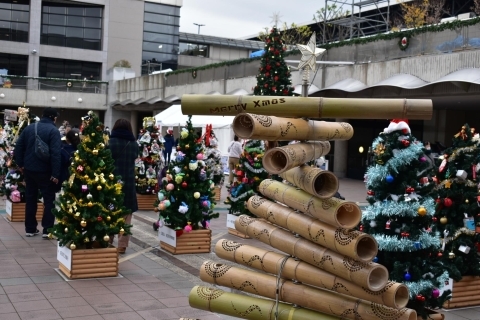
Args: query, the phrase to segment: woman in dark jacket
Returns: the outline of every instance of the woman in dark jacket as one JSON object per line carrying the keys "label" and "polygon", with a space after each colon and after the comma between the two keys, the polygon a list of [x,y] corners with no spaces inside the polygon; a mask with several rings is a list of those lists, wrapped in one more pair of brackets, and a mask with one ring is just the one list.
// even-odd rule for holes
{"label": "woman in dark jacket", "polygon": [[[164,143],[164,148],[163,152],[165,163],[168,167],[168,163],[169,164],[172,151],[172,149],[175,145],[175,140],[173,134],[173,130],[169,129],[164,137],[165,142]],[[168,156],[168,160],[167,158]]]}
{"label": "woman in dark jacket", "polygon": [[72,129],[68,131],[65,137],[65,143],[62,143],[62,146],[60,154],[61,156],[61,167],[60,171],[59,182],[56,186],[57,189],[54,191],[58,192],[61,190],[62,184],[64,181],[68,179],[69,174],[68,170],[71,164],[71,159],[74,155],[74,153],[77,149],[77,147],[80,142],[80,133],[79,129]]}
{"label": "woman in dark jacket", "polygon": [[[115,165],[114,175],[120,175],[122,180],[123,186],[122,191],[124,195],[124,205],[126,208],[131,210],[131,214],[125,216],[125,224],[131,224],[132,214],[138,210],[138,206],[135,185],[135,159],[138,157],[139,151],[138,145],[133,134],[131,123],[125,119],[118,119],[115,123],[110,135],[109,146]],[[123,254],[126,250],[130,237],[129,235],[118,235],[118,252]]]}

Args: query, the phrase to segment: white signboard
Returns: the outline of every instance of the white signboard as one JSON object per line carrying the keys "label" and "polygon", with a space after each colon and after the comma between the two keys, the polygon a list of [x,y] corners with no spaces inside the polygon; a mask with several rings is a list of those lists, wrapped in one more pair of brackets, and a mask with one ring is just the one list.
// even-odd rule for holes
{"label": "white signboard", "polygon": [[71,270],[72,255],[72,251],[68,248],[64,246],[60,246],[58,241],[57,243],[57,260],[61,263],[69,270]]}
{"label": "white signboard", "polygon": [[176,231],[168,227],[164,226],[163,226],[159,228],[158,232],[158,236],[159,240],[173,247],[176,247]]}
{"label": "white signboard", "polygon": [[227,214],[227,222],[226,224],[227,228],[235,229],[235,222],[238,218],[239,217],[232,214]]}
{"label": "white signboard", "polygon": [[451,292],[451,298],[453,298],[453,281],[455,281],[451,278],[449,278],[449,280],[445,282],[445,284],[443,288],[440,288],[440,297],[444,292],[445,291],[450,290]]}
{"label": "white signboard", "polygon": [[11,218],[12,214],[12,208],[13,210],[12,205],[13,205],[11,201],[6,201],[5,205],[6,207],[6,212]]}
{"label": "white signboard", "polygon": [[18,112],[14,110],[10,110],[6,109],[4,112],[4,119],[10,121],[17,121],[18,116]]}

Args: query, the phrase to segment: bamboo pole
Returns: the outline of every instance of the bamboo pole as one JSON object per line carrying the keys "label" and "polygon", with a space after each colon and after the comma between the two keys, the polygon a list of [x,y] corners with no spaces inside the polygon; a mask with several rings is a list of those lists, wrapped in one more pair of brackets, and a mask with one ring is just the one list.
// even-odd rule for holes
{"label": "bamboo pole", "polygon": [[[229,240],[221,239],[216,243],[215,250],[216,255],[220,258],[234,262],[269,273],[276,275],[278,274],[285,279],[293,279],[303,283],[358,298],[381,304],[398,309],[405,307],[409,299],[409,292],[407,287],[403,284],[389,281],[380,291],[374,292],[315,267],[305,262],[296,260],[292,258],[273,251],[270,251],[252,246],[241,244]],[[283,269],[281,269],[282,260],[287,259]]]}
{"label": "bamboo pole", "polygon": [[300,143],[269,149],[264,155],[262,159],[263,168],[272,174],[279,174],[295,167],[316,159],[330,152],[330,143],[327,141],[320,142]]}
{"label": "bamboo pole", "polygon": [[259,188],[260,193],[267,197],[284,204],[292,208],[310,215],[324,222],[336,227],[349,228],[354,228],[360,222],[362,214],[360,208],[355,203],[334,198],[326,199],[320,199],[303,191],[274,180],[266,179],[260,183]]}
{"label": "bamboo pole", "polygon": [[369,262],[373,260],[378,252],[378,246],[376,240],[370,235],[353,230],[333,227],[316,219],[297,212],[290,208],[273,202],[256,195],[249,198],[247,202],[247,208],[251,213],[272,223],[296,233],[308,240],[341,254],[362,262]]}
{"label": "bamboo pole", "polygon": [[223,314],[238,318],[254,320],[330,320],[340,319],[338,317],[322,314],[315,311],[296,307],[289,304],[278,303],[278,317],[275,315],[277,308],[275,301],[248,296],[240,294],[229,293],[216,289],[203,286],[194,286],[190,292],[189,297],[189,303],[192,308]]}
{"label": "bamboo pole", "polygon": [[266,222],[251,218],[245,215],[241,215],[235,222],[235,229],[265,243],[275,248],[298,258],[319,268],[373,291],[379,291],[384,288],[388,280],[389,275],[387,269],[383,266],[372,262],[368,263],[361,262],[342,255],[304,239],[296,236],[282,229],[276,227]]}
{"label": "bamboo pole", "polygon": [[241,112],[273,116],[299,118],[305,117],[310,118],[334,118],[357,119],[387,119],[398,118],[424,120],[430,120],[433,112],[432,101],[428,99],[357,99],[310,97],[289,97],[267,96],[201,95],[183,94],[182,99],[182,113],[186,115],[214,115],[218,116],[229,115],[235,115]]}
{"label": "bamboo pole", "polygon": [[308,166],[309,165],[303,165],[298,167],[295,167],[280,174],[281,177],[296,186],[308,193],[322,199],[332,198],[338,190],[339,186],[338,179],[332,172]]}
{"label": "bamboo pole", "polygon": [[236,135],[243,139],[256,139],[272,141],[312,140],[320,141],[339,140],[347,140],[352,138],[354,132],[353,128],[350,124],[343,122],[332,122],[287,118],[281,118],[277,117],[243,113],[238,115],[233,119],[232,127]]}
{"label": "bamboo pole", "polygon": [[416,311],[409,309],[395,309],[326,290],[318,289],[302,284],[297,284],[284,279],[277,280],[275,276],[229,266],[209,261],[205,261],[200,269],[200,279],[207,282],[218,285],[223,286],[273,299],[278,295],[278,300],[296,304],[305,308],[347,319],[355,320],[360,319],[382,320],[389,319],[406,320],[416,320],[417,316]]}

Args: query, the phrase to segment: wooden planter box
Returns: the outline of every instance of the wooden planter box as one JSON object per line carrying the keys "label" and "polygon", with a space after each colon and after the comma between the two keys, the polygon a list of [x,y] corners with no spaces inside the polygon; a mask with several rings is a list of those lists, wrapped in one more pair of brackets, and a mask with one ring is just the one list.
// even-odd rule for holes
{"label": "wooden planter box", "polygon": [[[21,202],[16,203],[9,201],[11,200],[6,200],[5,205],[6,207],[7,219],[12,222],[21,222],[25,221],[25,207],[26,203],[19,203]],[[42,202],[38,202],[37,207],[37,212],[36,217],[37,221],[41,221],[43,217],[43,213],[44,207]]]}
{"label": "wooden planter box", "polygon": [[147,195],[137,194],[138,210],[145,211],[153,211],[154,209],[154,204],[157,199],[158,199],[156,194],[149,194]]}
{"label": "wooden planter box", "polygon": [[211,245],[211,230],[207,229],[198,230],[194,230],[188,233],[184,232],[180,235],[176,234],[175,230],[169,228],[165,226],[159,229],[160,247],[166,251],[175,254],[207,253],[211,252],[210,251]]}
{"label": "wooden planter box", "polygon": [[70,279],[100,278],[101,277],[114,277],[118,276],[118,253],[117,248],[110,246],[109,248],[87,249],[81,249],[71,250],[66,247],[60,247],[57,243],[57,259],[59,262],[59,269]]}
{"label": "wooden planter box", "polygon": [[214,189],[215,194],[214,199],[216,201],[220,201],[221,195],[221,188],[217,186]]}
{"label": "wooden planter box", "polygon": [[443,307],[446,309],[480,305],[480,293],[479,289],[480,285],[480,277],[468,276],[464,276],[459,282],[455,281],[449,280],[453,282],[451,290],[452,290],[452,297],[450,300],[446,301]]}

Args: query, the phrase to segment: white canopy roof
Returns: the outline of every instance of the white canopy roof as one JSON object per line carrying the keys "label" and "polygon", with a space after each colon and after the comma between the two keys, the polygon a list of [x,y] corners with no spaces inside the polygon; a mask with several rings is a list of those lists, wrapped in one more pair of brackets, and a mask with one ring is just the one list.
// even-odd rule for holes
{"label": "white canopy roof", "polygon": [[[164,127],[169,127],[184,126],[188,119],[188,115],[183,115],[181,109],[181,105],[172,105],[172,106],[163,111],[155,116],[156,122],[159,123]],[[205,127],[207,124],[211,124],[213,128],[229,128],[233,122],[234,116],[206,116],[192,115],[192,123],[193,127]]]}

